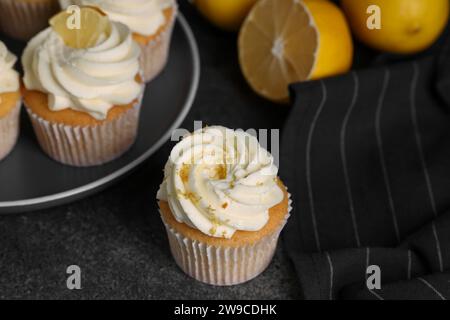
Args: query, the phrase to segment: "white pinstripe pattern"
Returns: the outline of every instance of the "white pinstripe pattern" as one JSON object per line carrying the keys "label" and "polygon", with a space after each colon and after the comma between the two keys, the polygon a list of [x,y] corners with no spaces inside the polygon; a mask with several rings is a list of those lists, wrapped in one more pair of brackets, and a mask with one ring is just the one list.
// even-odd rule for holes
{"label": "white pinstripe pattern", "polygon": [[379,294],[372,290],[369,290],[369,292],[373,295],[379,300],[384,300],[384,298],[379,295]]}
{"label": "white pinstripe pattern", "polygon": [[[367,281],[367,270],[369,266],[370,262],[370,247],[366,248],[366,268],[365,273],[366,283]],[[367,288],[369,292],[373,295],[379,300],[384,300],[384,298],[379,295],[379,294],[372,290],[368,288]]]}
{"label": "white pinstripe pattern", "polygon": [[433,235],[436,245],[437,255],[439,266],[440,273],[444,271],[443,265],[443,262],[441,248],[440,243],[437,232],[436,226],[434,222],[433,221],[432,226]]}
{"label": "white pinstripe pattern", "polygon": [[431,205],[434,216],[437,217],[437,212],[434,195],[428,170],[423,150],[422,141],[418,124],[417,116],[416,99],[416,91],[419,78],[420,74],[420,69],[418,64],[415,61],[413,64],[414,74],[412,83],[411,88],[410,96],[411,106],[411,112],[417,146],[418,147],[420,159],[425,178]]}
{"label": "white pinstripe pattern", "polygon": [[424,279],[420,277],[418,278],[417,279],[423,283],[432,290],[437,294],[435,295],[438,295],[441,300],[447,300],[437,289]]}
{"label": "white pinstripe pattern", "polygon": [[384,103],[386,92],[389,84],[390,78],[390,73],[389,69],[386,69],[384,78],[383,83],[382,92],[381,92],[376,114],[375,128],[379,152],[383,175],[388,196],[389,206],[391,211],[397,242],[400,242],[400,234],[398,224],[396,211],[393,199],[391,190],[389,177],[385,160],[385,156],[383,148],[383,144],[381,132],[381,113]]}
{"label": "white pinstripe pattern", "polygon": [[341,156],[343,167],[346,187],[348,196],[349,206],[355,238],[356,244],[358,248],[362,246],[361,245],[360,238],[355,213],[353,197],[352,193],[346,154],[346,132],[349,120],[356,103],[358,97],[359,89],[359,80],[357,75],[354,71],[352,73],[354,80],[354,92],[352,100],[350,106],[344,119],[343,124],[341,130],[340,138],[341,142]]}
{"label": "white pinstripe pattern", "polygon": [[329,296],[329,300],[333,300],[333,290],[334,274],[334,270],[330,254],[327,251],[326,255],[328,262],[330,270],[330,283]]}
{"label": "white pinstripe pattern", "polygon": [[407,279],[410,280],[411,280],[412,266],[412,255],[411,250],[408,250],[407,254],[408,258],[407,276]]}
{"label": "white pinstripe pattern", "polygon": [[306,158],[306,177],[308,188],[308,194],[313,227],[317,250],[321,253],[321,245],[318,230],[315,208],[312,186],[311,173],[311,154],[312,140],[316,125],[318,120],[327,100],[327,89],[324,82],[320,81],[322,88],[323,95],[322,100],[319,106],[315,115],[309,131],[307,143]]}
{"label": "white pinstripe pattern", "polygon": [[365,273],[366,271],[365,276],[367,280],[367,269],[369,265],[370,261],[370,249],[368,246],[366,249],[366,268]]}
{"label": "white pinstripe pattern", "polygon": [[[414,128],[416,141],[420,159],[427,187],[430,204],[435,218],[438,216],[434,194],[429,173],[424,154],[421,135],[420,132],[417,118],[416,91],[418,82],[420,75],[420,68],[417,62],[413,62],[413,69],[414,73],[411,88],[410,94],[411,110],[411,115]],[[438,260],[440,271],[443,272],[443,264],[441,248],[435,224],[433,222],[432,226],[433,234],[435,241]]]}

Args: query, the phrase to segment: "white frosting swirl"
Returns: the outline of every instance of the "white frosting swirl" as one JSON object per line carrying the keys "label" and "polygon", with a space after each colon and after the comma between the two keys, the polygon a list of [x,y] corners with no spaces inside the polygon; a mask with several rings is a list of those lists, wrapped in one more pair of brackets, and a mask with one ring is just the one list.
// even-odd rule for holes
{"label": "white frosting swirl", "polygon": [[51,28],[44,30],[31,40],[24,52],[22,60],[24,68],[24,85],[29,90],[36,90],[49,94],[49,110],[57,111],[69,108],[89,114],[96,119],[101,120],[105,119],[110,109],[116,105],[126,105],[138,98],[142,91],[142,85],[137,82],[136,77],[140,69],[139,65],[140,47],[133,41],[130,30],[124,25],[119,23],[112,23],[111,32],[100,37],[96,46],[86,49],[77,49],[66,46],[62,38]]}
{"label": "white frosting swirl", "polygon": [[164,9],[174,5],[174,0],[111,0],[60,0],[61,7],[66,8],[70,5],[80,5],[94,6],[99,8],[109,16],[111,20],[120,22],[126,25],[135,33],[147,36],[155,34],[160,27],[165,23]]}
{"label": "white frosting swirl", "polygon": [[242,131],[235,131],[222,127],[209,127],[198,131],[186,137],[174,147],[165,168],[165,178],[156,197],[160,200],[167,201],[174,216],[178,222],[186,224],[210,236],[226,238],[231,238],[237,230],[248,231],[258,231],[266,225],[269,219],[269,209],[278,204],[284,199],[284,194],[277,182],[278,169],[274,164],[274,159],[268,152],[260,146],[256,138]]}
{"label": "white frosting swirl", "polygon": [[19,76],[17,72],[13,68],[13,67],[17,60],[16,56],[9,52],[4,43],[0,41],[0,94],[10,92],[17,92],[20,86],[19,83]]}

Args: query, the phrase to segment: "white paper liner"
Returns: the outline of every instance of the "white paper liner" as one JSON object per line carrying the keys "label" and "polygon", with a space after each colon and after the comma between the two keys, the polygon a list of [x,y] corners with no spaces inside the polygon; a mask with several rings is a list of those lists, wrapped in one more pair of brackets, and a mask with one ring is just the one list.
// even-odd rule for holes
{"label": "white paper liner", "polygon": [[77,127],[61,124],[51,123],[32,112],[28,107],[26,108],[31,120],[38,142],[45,153],[54,160],[64,164],[79,167],[84,167],[100,165],[111,161],[123,155],[134,143],[137,136],[142,98],[142,94],[133,107],[112,121],[106,121],[99,125],[81,127]]}
{"label": "white paper liner", "polygon": [[15,107],[5,116],[0,119],[0,161],[4,159],[13,149],[17,141],[19,135],[20,127],[20,114],[22,102],[20,98]]}
{"label": "white paper liner", "polygon": [[286,224],[292,209],[291,195],[288,193],[288,211],[284,219],[277,230],[271,234],[259,240],[256,244],[239,247],[225,247],[209,245],[205,243],[190,239],[179,233],[162,219],[166,229],[172,254],[178,266],[188,275],[197,280],[211,285],[222,286],[228,286],[240,284],[251,280],[261,274],[269,265],[275,253],[280,233]]}
{"label": "white paper liner", "polygon": [[60,10],[58,1],[54,0],[28,1],[20,0],[0,0],[0,30],[11,37],[22,40],[29,40],[40,31],[47,27],[49,18]]}
{"label": "white paper liner", "polygon": [[141,66],[143,72],[144,82],[148,82],[152,80],[159,75],[166,65],[168,60],[169,54],[170,44],[175,23],[178,9],[177,4],[173,4],[173,11],[171,18],[164,31],[163,31],[154,39],[147,44],[143,44],[139,43],[142,51],[140,60]]}

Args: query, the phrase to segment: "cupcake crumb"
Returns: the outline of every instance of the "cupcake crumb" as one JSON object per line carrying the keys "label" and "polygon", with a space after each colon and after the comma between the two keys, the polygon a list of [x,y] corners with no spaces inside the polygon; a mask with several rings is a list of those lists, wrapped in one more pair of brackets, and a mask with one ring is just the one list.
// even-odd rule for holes
{"label": "cupcake crumb", "polygon": [[217,227],[215,224],[209,231],[209,232],[211,236],[215,236],[215,235],[217,231]]}
{"label": "cupcake crumb", "polygon": [[179,173],[180,177],[183,182],[184,183],[188,183],[189,179],[189,175],[190,167],[189,165],[183,164],[183,165]]}
{"label": "cupcake crumb", "polygon": [[192,192],[188,191],[184,192],[178,189],[177,190],[177,196],[178,198],[182,197],[188,200],[189,200],[194,203],[198,203],[201,199],[201,197]]}
{"label": "cupcake crumb", "polygon": [[214,213],[215,214],[216,209],[215,209],[210,205],[209,205],[206,210],[207,210],[207,211],[211,218],[214,218],[215,217]]}
{"label": "cupcake crumb", "polygon": [[224,180],[226,178],[227,174],[227,170],[226,166],[222,164],[223,165],[217,165],[219,166],[215,167],[214,177],[213,178],[217,180]]}

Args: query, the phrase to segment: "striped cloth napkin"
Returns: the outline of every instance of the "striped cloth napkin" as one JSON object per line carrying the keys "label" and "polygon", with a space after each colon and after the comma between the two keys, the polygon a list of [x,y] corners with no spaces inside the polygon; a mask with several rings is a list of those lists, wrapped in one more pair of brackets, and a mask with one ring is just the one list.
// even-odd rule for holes
{"label": "striped cloth napkin", "polygon": [[[293,108],[285,127],[282,144],[281,173],[293,196],[294,204],[293,215],[284,233],[284,244],[297,272],[305,299],[450,299],[450,37],[446,45],[431,56],[378,68],[362,70],[338,77],[292,86]],[[379,277],[382,286],[376,285]]]}

